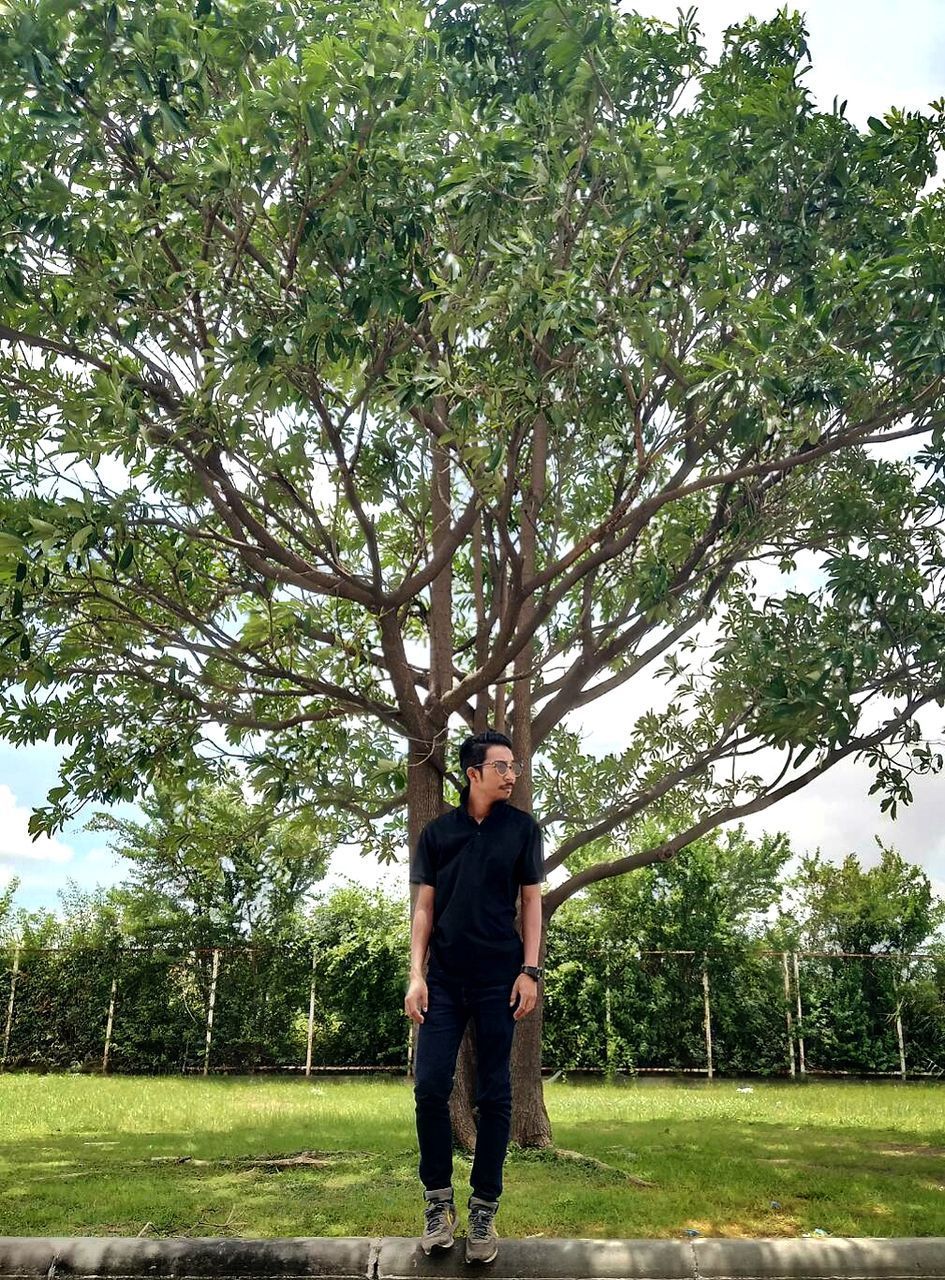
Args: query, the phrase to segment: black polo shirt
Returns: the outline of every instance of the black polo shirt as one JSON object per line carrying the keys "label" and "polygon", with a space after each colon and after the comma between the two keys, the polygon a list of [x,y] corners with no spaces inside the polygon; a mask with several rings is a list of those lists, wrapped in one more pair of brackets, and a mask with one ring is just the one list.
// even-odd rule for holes
{"label": "black polo shirt", "polygon": [[468,787],[458,806],[428,824],[421,834],[411,868],[410,883],[431,885],[435,889],[433,930],[431,935],[429,970],[431,974],[465,981],[477,986],[514,982],[523,962],[523,944],[514,926],[516,902],[520,886],[540,883],[543,877],[542,835],[539,826],[531,816],[502,801],[495,803],[482,823],[477,823],[467,812]]}

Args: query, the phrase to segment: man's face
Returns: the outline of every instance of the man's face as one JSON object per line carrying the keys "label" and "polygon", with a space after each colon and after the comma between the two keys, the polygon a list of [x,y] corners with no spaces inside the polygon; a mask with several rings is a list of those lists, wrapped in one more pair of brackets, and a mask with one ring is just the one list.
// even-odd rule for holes
{"label": "man's face", "polygon": [[[502,761],[511,766],[515,758],[510,748],[498,745],[490,745],[487,749],[486,760],[482,766],[470,768],[469,773],[471,787],[476,788],[479,796],[483,799],[493,802],[507,799],[511,793],[515,783],[515,778],[510,767],[502,774]],[[497,769],[495,762],[500,762]]]}

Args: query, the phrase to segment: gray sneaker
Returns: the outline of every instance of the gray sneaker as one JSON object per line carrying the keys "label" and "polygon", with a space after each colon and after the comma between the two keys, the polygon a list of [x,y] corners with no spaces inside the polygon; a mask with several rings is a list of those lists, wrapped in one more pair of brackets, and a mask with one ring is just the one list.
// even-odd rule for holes
{"label": "gray sneaker", "polygon": [[457,1213],[451,1188],[446,1188],[438,1191],[425,1192],[425,1227],[420,1243],[424,1252],[429,1255],[435,1250],[448,1250],[454,1246],[454,1234],[457,1221]]}
{"label": "gray sneaker", "polygon": [[473,1196],[469,1202],[469,1218],[466,1242],[465,1259],[467,1263],[490,1263],[496,1258],[498,1250],[498,1235],[494,1222],[499,1203],[481,1200]]}

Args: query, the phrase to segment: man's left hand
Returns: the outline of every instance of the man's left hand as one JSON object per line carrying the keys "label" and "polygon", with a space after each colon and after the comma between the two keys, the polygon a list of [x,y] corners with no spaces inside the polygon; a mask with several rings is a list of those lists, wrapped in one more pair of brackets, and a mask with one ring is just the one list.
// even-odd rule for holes
{"label": "man's left hand", "polygon": [[513,1017],[518,1020],[532,1012],[536,1006],[538,995],[538,982],[527,974],[519,974],[511,991],[510,1006],[516,1006]]}

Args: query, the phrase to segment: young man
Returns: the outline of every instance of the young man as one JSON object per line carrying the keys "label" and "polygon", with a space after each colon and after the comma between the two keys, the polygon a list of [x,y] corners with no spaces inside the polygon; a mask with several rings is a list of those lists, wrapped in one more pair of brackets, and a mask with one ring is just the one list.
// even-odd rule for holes
{"label": "young man", "polygon": [[[477,1130],[466,1244],[466,1262],[493,1262],[498,1248],[494,1221],[502,1189],[502,1170],[508,1144],[511,1113],[510,1055],[516,1023],[535,1008],[542,971],[538,966],[541,929],[541,882],[543,871],[540,829],[532,817],[506,803],[521,772],[506,735],[490,730],[465,740],[459,751],[460,767],[467,782],[456,808],[427,825],[420,836],[409,879],[419,887],[412,925],[410,982],[405,999],[405,1012],[418,1026],[415,1065],[416,1121],[420,1154],[419,1175],[425,1189],[425,1229],[420,1243],[426,1253],[452,1247],[457,1217],[452,1188],[452,1132],[448,1106],[458,1050],[469,1018],[474,1020],[477,1049]],[[522,939],[515,929],[516,900],[521,889]],[[428,978],[422,973],[429,945]]]}

